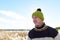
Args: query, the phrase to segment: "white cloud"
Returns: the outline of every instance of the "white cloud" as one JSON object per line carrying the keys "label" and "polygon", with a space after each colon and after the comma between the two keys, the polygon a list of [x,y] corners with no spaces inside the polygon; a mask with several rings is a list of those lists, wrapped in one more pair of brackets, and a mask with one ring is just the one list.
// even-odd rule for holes
{"label": "white cloud", "polygon": [[0,22],[8,23],[13,22],[15,22],[15,20],[10,20],[3,18],[0,17]]}
{"label": "white cloud", "polygon": [[33,25],[32,20],[28,17],[24,16],[26,17],[16,14],[18,13],[16,13],[9,11],[0,11],[1,14],[8,16],[17,20],[12,20],[1,17],[0,18],[0,29],[22,29],[20,28],[25,29],[23,28],[28,29],[26,28],[30,29],[29,28],[31,29]]}
{"label": "white cloud", "polygon": [[25,19],[25,17],[18,14],[14,12],[8,11],[1,10],[3,11],[1,11],[0,9],[0,14],[2,14],[12,18],[19,19]]}

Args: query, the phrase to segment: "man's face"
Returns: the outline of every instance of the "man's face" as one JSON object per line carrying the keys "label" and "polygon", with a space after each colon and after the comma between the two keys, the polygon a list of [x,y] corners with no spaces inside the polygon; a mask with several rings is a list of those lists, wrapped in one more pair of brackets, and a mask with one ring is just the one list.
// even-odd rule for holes
{"label": "man's face", "polygon": [[36,26],[42,23],[42,20],[39,18],[35,16],[32,17],[34,23]]}

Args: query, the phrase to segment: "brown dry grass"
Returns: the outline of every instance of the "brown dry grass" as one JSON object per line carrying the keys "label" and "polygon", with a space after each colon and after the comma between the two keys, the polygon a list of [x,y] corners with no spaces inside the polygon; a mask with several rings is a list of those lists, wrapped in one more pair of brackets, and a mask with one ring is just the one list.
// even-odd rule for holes
{"label": "brown dry grass", "polygon": [[0,30],[0,40],[26,40],[27,38],[28,31],[4,31]]}

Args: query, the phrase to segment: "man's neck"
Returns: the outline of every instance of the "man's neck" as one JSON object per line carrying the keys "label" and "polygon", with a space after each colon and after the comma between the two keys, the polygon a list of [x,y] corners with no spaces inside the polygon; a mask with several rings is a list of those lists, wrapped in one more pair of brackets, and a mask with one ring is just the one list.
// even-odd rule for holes
{"label": "man's neck", "polygon": [[34,26],[36,27],[41,27],[43,24],[43,22],[37,25]]}
{"label": "man's neck", "polygon": [[40,25],[35,26],[35,28],[40,29],[44,27],[45,25],[45,23],[43,23]]}

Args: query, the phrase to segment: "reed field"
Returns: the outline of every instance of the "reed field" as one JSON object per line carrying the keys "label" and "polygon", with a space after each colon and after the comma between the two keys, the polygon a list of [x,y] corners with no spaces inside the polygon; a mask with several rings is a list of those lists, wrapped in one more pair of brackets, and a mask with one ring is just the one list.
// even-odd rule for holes
{"label": "reed field", "polygon": [[4,31],[0,30],[0,40],[27,40],[27,37],[28,31]]}

